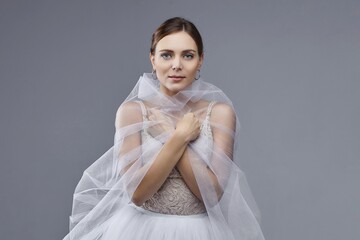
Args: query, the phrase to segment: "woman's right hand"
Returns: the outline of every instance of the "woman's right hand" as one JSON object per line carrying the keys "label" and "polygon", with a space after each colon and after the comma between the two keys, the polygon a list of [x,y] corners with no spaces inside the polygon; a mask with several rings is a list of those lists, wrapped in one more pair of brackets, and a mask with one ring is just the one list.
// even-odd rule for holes
{"label": "woman's right hand", "polygon": [[188,142],[195,140],[199,135],[200,133],[200,124],[198,119],[195,115],[195,114],[190,112],[185,114],[182,119],[177,122],[176,127],[175,134],[177,134],[182,137],[184,137],[185,141]]}

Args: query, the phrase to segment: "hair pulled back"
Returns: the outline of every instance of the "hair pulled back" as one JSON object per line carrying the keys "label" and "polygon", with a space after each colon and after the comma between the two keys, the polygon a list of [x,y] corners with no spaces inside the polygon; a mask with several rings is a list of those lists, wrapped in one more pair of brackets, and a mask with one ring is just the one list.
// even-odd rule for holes
{"label": "hair pulled back", "polygon": [[155,49],[157,44],[160,40],[166,36],[177,32],[184,31],[190,35],[195,42],[197,46],[198,50],[198,54],[200,57],[203,53],[203,45],[202,38],[198,30],[195,25],[191,22],[183,18],[179,17],[175,17],[167,20],[160,25],[153,34],[152,36],[150,52],[153,56],[155,53]]}

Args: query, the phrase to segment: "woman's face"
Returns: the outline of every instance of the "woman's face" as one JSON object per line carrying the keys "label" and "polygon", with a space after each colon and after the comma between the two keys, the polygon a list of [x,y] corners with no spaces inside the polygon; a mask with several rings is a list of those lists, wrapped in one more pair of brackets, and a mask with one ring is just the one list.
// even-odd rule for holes
{"label": "woman's face", "polygon": [[154,55],[150,54],[150,58],[153,68],[156,72],[157,77],[160,83],[160,91],[167,95],[171,96],[182,90],[191,84],[194,80],[198,69],[200,69],[203,59],[203,55],[199,56],[197,45],[190,35],[184,31],[180,31],[166,36],[159,41],[156,46]]}

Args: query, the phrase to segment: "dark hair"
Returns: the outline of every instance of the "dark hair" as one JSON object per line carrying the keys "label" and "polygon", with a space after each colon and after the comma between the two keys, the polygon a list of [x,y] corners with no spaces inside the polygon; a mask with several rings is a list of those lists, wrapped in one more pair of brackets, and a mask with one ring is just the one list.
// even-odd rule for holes
{"label": "dark hair", "polygon": [[167,20],[160,25],[153,34],[152,36],[150,52],[153,56],[155,53],[155,49],[157,44],[160,40],[166,36],[177,32],[184,31],[190,35],[195,42],[197,46],[198,50],[198,54],[200,57],[203,53],[203,45],[202,38],[198,30],[193,23],[183,18],[179,17],[175,17]]}

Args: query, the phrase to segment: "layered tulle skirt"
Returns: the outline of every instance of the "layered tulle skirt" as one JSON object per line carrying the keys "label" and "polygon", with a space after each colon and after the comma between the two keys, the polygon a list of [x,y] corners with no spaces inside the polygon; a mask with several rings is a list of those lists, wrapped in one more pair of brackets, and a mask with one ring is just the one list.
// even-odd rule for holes
{"label": "layered tulle skirt", "polygon": [[132,204],[130,204],[123,208],[109,220],[109,224],[101,237],[102,240],[209,240],[213,239],[211,232],[211,225],[208,217],[206,213],[191,215],[171,215],[152,212],[136,206]]}

